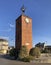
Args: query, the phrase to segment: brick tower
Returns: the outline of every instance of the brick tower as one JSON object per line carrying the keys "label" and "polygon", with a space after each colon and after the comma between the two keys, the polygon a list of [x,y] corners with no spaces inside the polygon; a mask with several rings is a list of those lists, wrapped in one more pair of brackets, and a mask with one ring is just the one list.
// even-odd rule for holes
{"label": "brick tower", "polygon": [[18,51],[21,47],[22,46],[26,45],[25,46],[27,47],[28,51],[32,48],[32,19],[27,16],[22,14],[22,15],[19,16],[16,20],[16,39],[15,46]]}

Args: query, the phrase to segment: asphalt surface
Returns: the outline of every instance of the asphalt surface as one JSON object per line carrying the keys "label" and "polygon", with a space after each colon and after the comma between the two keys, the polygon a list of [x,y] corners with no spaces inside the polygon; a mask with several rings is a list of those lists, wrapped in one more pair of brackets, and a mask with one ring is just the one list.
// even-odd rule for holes
{"label": "asphalt surface", "polygon": [[0,55],[0,65],[51,65],[51,64],[43,63],[37,63],[27,62],[23,62],[16,60],[12,60],[3,55]]}

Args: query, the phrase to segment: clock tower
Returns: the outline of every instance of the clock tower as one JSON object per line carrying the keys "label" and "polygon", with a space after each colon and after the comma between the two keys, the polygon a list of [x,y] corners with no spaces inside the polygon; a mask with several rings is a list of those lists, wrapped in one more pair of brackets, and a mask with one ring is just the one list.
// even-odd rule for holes
{"label": "clock tower", "polygon": [[16,39],[15,46],[17,50],[20,50],[21,46],[26,46],[28,50],[29,51],[32,47],[32,19],[29,17],[25,15],[24,14],[24,10],[23,12],[24,8],[22,8],[22,12],[23,14],[19,16],[16,20]]}

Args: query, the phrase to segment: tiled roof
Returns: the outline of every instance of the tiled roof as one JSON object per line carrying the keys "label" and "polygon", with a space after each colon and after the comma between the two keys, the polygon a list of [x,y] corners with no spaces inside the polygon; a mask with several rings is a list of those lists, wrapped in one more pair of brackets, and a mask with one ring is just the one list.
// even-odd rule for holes
{"label": "tiled roof", "polygon": [[0,39],[0,41],[3,41],[8,42],[6,39]]}

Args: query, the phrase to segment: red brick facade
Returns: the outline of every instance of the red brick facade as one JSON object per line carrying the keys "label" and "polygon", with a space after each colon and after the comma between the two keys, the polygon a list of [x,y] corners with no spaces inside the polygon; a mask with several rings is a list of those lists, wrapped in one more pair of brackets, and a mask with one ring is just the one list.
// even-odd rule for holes
{"label": "red brick facade", "polygon": [[[28,47],[27,48],[29,51],[32,47],[32,19],[27,16],[23,15],[22,15],[17,19],[16,20],[16,41],[15,46],[18,51],[21,47],[22,46],[24,45]],[[29,23],[27,23],[25,19],[28,18],[29,19]]]}

